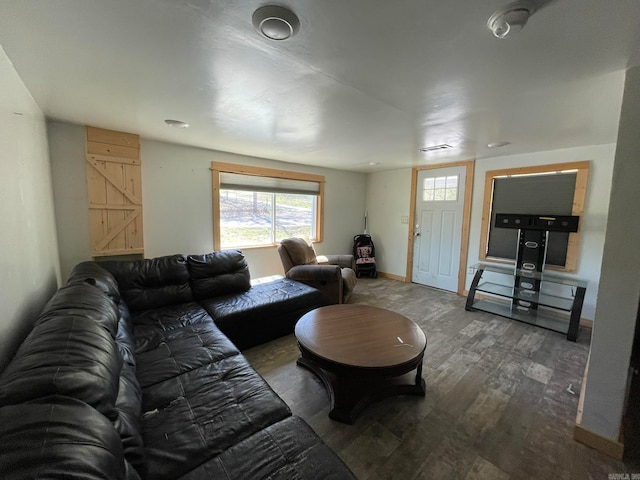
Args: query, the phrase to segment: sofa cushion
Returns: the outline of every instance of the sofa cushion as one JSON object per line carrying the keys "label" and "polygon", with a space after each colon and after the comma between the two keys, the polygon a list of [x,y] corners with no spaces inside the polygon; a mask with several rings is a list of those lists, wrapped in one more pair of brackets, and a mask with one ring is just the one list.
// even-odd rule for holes
{"label": "sofa cushion", "polygon": [[199,301],[222,331],[240,350],[292,333],[296,321],[306,312],[323,304],[322,294],[317,289],[296,281],[288,279],[279,279],[275,281],[253,285],[249,291],[239,294],[226,295]]}
{"label": "sofa cushion", "polygon": [[19,348],[14,358],[0,378],[0,405],[16,404],[55,394],[76,398],[92,406],[111,419],[115,418],[114,406],[119,384],[119,376],[122,360],[109,333],[91,318],[83,317],[79,313],[72,316],[60,316],[43,323],[37,324]]}
{"label": "sofa cushion", "polygon": [[161,343],[165,341],[165,332],[184,327],[185,326],[211,322],[211,318],[205,310],[197,303],[189,302],[189,303],[167,306],[161,308],[146,310],[133,315],[132,320],[134,324],[134,336],[137,354],[157,348]]}
{"label": "sofa cushion", "polygon": [[108,478],[118,480],[125,480],[125,468],[123,459],[122,444],[118,435],[111,423],[97,411],[79,400],[62,396],[51,396],[27,403],[0,407],[0,470],[3,480],[24,479],[78,479],[87,480]]}
{"label": "sofa cushion", "polygon": [[111,273],[101,267],[98,263],[90,261],[86,261],[78,264],[74,267],[67,281],[67,285],[83,283],[87,283],[95,286],[117,303],[121,300],[117,282]]}
{"label": "sofa cushion", "polygon": [[245,258],[240,250],[227,250],[225,251],[214,252],[204,255],[189,255],[188,260],[188,265],[193,293],[196,299],[208,298],[221,295],[246,291],[250,288],[250,272]]}
{"label": "sofa cushion", "polygon": [[131,311],[134,312],[192,301],[193,297],[189,283],[189,276],[186,258],[182,255],[174,255],[150,259],[131,261],[111,261],[100,263],[104,268],[113,274],[119,286],[120,293]]}
{"label": "sofa cushion", "polygon": [[143,389],[143,437],[145,448],[148,478],[156,480],[173,479],[189,471],[247,437],[272,424],[291,415],[287,406],[255,371],[243,356],[235,355]]}
{"label": "sofa cushion", "polygon": [[297,417],[291,417],[272,425],[234,445],[219,455],[183,476],[181,480],[207,480],[215,478],[258,479],[286,480],[293,479],[318,480],[355,480],[354,476],[342,461],[315,433],[304,421]]}
{"label": "sofa cushion", "polygon": [[145,388],[231,356],[239,354],[238,350],[210,319],[210,322],[184,326],[180,328],[166,331],[161,334],[162,341],[155,349],[144,351],[138,355],[138,379],[141,386]]}
{"label": "sofa cushion", "polygon": [[35,324],[43,324],[51,319],[63,317],[80,317],[90,320],[108,331],[113,339],[117,335],[119,312],[114,301],[97,288],[85,283],[64,286],[57,291],[46,305]]}
{"label": "sofa cushion", "polygon": [[312,243],[307,239],[300,237],[293,237],[284,239],[280,243],[284,247],[290,258],[293,266],[298,265],[305,265],[318,264],[316,253]]}

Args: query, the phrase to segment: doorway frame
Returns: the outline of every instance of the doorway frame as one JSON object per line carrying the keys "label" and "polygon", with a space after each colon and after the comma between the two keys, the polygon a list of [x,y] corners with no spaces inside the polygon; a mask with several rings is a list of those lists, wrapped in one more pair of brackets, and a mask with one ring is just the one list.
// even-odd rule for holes
{"label": "doorway frame", "polygon": [[470,228],[470,219],[475,161],[472,160],[420,166],[412,168],[410,205],[409,218],[408,241],[407,261],[405,278],[408,283],[412,281],[413,257],[415,221],[416,196],[417,188],[418,172],[425,170],[432,170],[462,166],[466,167],[465,189],[462,224],[457,293],[459,295],[465,295],[465,287]]}

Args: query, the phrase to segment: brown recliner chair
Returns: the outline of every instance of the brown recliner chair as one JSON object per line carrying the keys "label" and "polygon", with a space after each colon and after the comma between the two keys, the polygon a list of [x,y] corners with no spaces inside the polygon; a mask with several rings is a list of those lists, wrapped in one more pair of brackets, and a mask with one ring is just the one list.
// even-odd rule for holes
{"label": "brown recliner chair", "polygon": [[316,288],[322,292],[326,304],[333,304],[346,303],[352,294],[356,284],[355,263],[353,255],[336,255],[318,256],[312,244],[308,239],[300,237],[293,237],[281,240],[278,250],[284,269],[287,278],[301,282]]}

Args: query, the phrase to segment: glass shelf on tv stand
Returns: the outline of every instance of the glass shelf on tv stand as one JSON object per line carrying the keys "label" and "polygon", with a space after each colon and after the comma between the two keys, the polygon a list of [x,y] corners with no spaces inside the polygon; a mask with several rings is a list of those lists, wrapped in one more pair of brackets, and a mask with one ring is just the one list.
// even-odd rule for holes
{"label": "glass shelf on tv stand", "polygon": [[[576,341],[584,296],[588,282],[583,280],[555,273],[530,271],[499,264],[479,263],[472,267],[476,272],[467,298],[466,309],[470,311],[478,310],[502,316],[565,334],[569,340]],[[538,280],[540,287],[539,291],[513,287],[518,276],[524,279]]]}

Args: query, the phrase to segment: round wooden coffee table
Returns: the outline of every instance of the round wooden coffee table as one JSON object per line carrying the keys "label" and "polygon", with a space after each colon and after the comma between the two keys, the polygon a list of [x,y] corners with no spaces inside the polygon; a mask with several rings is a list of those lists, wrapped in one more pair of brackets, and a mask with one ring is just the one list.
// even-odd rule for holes
{"label": "round wooden coffee table", "polygon": [[[323,381],[330,395],[330,418],[349,424],[353,423],[358,414],[372,401],[399,394],[425,395],[425,384],[422,378],[422,363],[426,345],[426,335],[414,322],[399,314],[380,308],[363,305],[342,304],[323,307],[308,312],[296,324],[295,333],[301,353],[297,364],[311,370]],[[415,375],[407,375],[415,370]]]}

